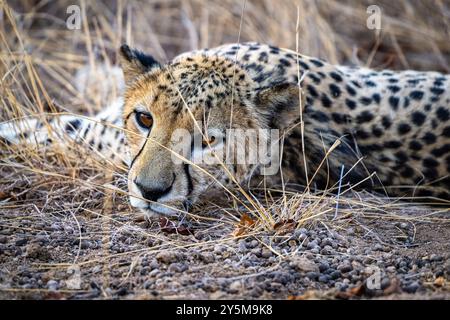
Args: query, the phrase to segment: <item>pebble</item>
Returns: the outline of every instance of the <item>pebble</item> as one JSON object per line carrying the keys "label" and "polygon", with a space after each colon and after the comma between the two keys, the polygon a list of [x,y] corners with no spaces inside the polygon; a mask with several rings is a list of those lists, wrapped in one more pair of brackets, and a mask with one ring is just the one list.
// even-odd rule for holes
{"label": "pebble", "polygon": [[143,285],[144,289],[148,290],[153,285],[154,281],[150,280],[146,280]]}
{"label": "pebble", "polygon": [[89,249],[91,247],[91,243],[90,242],[86,240],[82,240],[80,244],[80,248],[83,249]]}
{"label": "pebble", "polygon": [[344,264],[339,265],[337,269],[341,272],[344,273],[346,273],[352,271],[353,267],[349,264],[346,263]]}
{"label": "pebble", "polygon": [[312,272],[307,272],[306,275],[310,280],[315,280],[319,277],[319,273],[318,272],[310,271]]}
{"label": "pebble", "polygon": [[155,277],[160,274],[160,270],[158,269],[153,269],[148,275],[151,277]]}
{"label": "pebble", "polygon": [[293,267],[299,271],[306,272],[318,272],[319,270],[319,268],[313,261],[303,257],[300,257],[296,259],[292,261],[291,260],[290,266]]}
{"label": "pebble", "polygon": [[46,284],[46,287],[51,291],[57,291],[59,288],[59,283],[57,281],[53,280],[49,280]]}
{"label": "pebble", "polygon": [[237,280],[233,282],[229,285],[229,288],[228,288],[230,292],[238,292],[241,288],[242,286],[241,281]]}
{"label": "pebble", "polygon": [[5,236],[0,236],[0,243],[3,244],[7,243],[7,237]]}
{"label": "pebble", "polygon": [[404,287],[404,291],[408,293],[414,293],[418,290],[420,286],[418,282],[416,281],[413,282]]}
{"label": "pebble", "polygon": [[116,294],[120,296],[124,296],[125,295],[128,293],[128,289],[124,287],[121,287],[121,288],[117,290]]}
{"label": "pebble", "polygon": [[273,255],[272,251],[266,248],[264,248],[261,252],[261,257],[264,258],[269,258]]}
{"label": "pebble", "polygon": [[179,263],[173,263],[168,267],[168,271],[171,272],[176,273],[180,273],[188,269],[188,268],[185,264]]}
{"label": "pebble", "polygon": [[164,263],[167,264],[178,261],[178,257],[176,253],[175,252],[167,251],[161,251],[156,255],[156,259],[159,261]]}
{"label": "pebble", "polygon": [[26,238],[22,238],[17,240],[16,240],[15,244],[18,246],[22,246],[26,244],[27,244],[28,240]]}
{"label": "pebble", "polygon": [[328,275],[320,275],[318,279],[319,282],[325,283],[329,282],[330,278]]}
{"label": "pebble", "polygon": [[321,262],[319,265],[319,271],[323,273],[324,272],[330,268],[330,266],[328,262],[324,261],[325,262]]}

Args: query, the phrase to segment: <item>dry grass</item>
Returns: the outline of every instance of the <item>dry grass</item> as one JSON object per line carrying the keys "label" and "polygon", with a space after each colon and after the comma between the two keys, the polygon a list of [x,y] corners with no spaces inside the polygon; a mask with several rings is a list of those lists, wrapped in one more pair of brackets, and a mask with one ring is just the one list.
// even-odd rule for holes
{"label": "dry grass", "polygon": [[[31,115],[43,117],[44,113],[65,111],[92,115],[106,105],[116,94],[106,94],[100,85],[80,93],[73,81],[77,70],[87,65],[94,71],[100,64],[115,65],[117,61],[117,48],[124,42],[142,49],[165,61],[184,51],[204,47],[211,47],[229,42],[244,41],[259,41],[295,50],[336,63],[357,64],[380,68],[450,71],[450,3],[446,1],[376,1],[383,11],[382,32],[374,32],[366,28],[366,9],[373,1],[304,0],[262,1],[217,0],[209,1],[80,1],[83,17],[82,30],[69,30],[65,27],[66,9],[74,1],[0,1],[0,122]],[[292,220],[297,227],[318,223],[338,230],[358,216],[375,219],[422,221],[439,221],[433,214],[446,209],[427,210],[427,215],[403,216],[405,209],[412,211],[415,205],[342,189],[341,196],[291,193],[283,189],[283,197],[272,197],[280,191],[267,189],[256,197],[243,197],[239,189],[233,190],[240,200],[231,197],[198,205],[190,215],[191,226],[200,234],[210,234],[210,240],[199,242],[167,236],[154,228],[139,228],[137,217],[127,203],[123,169],[107,163],[91,159],[84,146],[72,146],[70,150],[58,148],[1,145],[0,167],[0,203],[2,212],[20,212],[20,219],[33,219],[44,225],[58,219],[62,221],[82,219],[96,231],[86,235],[80,228],[79,237],[98,237],[105,244],[110,237],[124,228],[142,235],[142,241],[155,240],[155,246],[124,253],[133,259],[171,247],[209,247],[236,237],[231,234],[239,220],[237,213],[246,212],[249,216],[266,217],[266,222],[238,237],[255,236],[270,229],[277,223],[280,230]],[[59,267],[74,263],[85,264],[113,259],[105,246],[105,255],[98,257],[75,257],[75,261],[64,261],[51,267]],[[0,217],[1,227],[13,227],[12,219]],[[39,232],[38,228],[24,232]],[[297,8],[299,17],[297,33]]]}

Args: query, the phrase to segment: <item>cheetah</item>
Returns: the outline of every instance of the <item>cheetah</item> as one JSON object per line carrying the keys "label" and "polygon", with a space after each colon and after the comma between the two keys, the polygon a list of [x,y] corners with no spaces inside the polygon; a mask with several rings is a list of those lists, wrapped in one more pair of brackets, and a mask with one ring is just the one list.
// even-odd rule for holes
{"label": "cheetah", "polygon": [[[376,70],[355,66],[332,65],[320,59],[306,56],[287,49],[252,42],[226,45],[184,53],[164,65],[148,55],[124,45],[119,51],[125,84],[124,97],[97,116],[94,123],[83,118],[71,116],[54,121],[52,125],[66,132],[71,139],[87,141],[96,152],[112,159],[120,159],[128,166],[128,188],[131,205],[147,215],[177,216],[189,210],[195,202],[206,197],[208,190],[234,184],[244,186],[261,184],[264,179],[265,186],[290,185],[315,190],[335,189],[338,183],[395,197],[440,200],[448,204],[450,197],[450,76],[436,72]],[[280,169],[276,174],[264,176],[261,165],[244,163],[194,164],[191,158],[196,154],[214,154],[229,143],[225,132],[232,130],[278,130],[280,134]],[[1,123],[0,136],[12,143],[18,143],[26,128],[31,132],[24,137],[30,143],[47,141],[46,130],[38,121]],[[174,132],[181,129],[188,135],[199,136],[202,143],[194,145],[189,137],[187,145],[191,155],[174,161]]]}

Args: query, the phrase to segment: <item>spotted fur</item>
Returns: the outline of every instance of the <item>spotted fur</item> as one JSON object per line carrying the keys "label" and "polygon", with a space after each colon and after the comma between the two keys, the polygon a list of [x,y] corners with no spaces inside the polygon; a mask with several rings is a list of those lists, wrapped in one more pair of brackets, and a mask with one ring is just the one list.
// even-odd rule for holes
{"label": "spotted fur", "polygon": [[[391,196],[410,197],[431,197],[450,201],[450,76],[435,72],[375,70],[366,68],[331,65],[322,60],[297,54],[293,51],[256,43],[242,43],[185,53],[166,64],[161,64],[149,56],[123,46],[121,52],[126,85],[123,107],[118,108],[122,114],[126,138],[126,147],[121,133],[114,133],[114,139],[129,152],[129,188],[132,204],[147,213],[175,215],[186,210],[209,189],[233,183],[260,182],[259,167],[251,165],[192,165],[188,160],[173,164],[171,150],[174,142],[170,140],[174,131],[182,128],[194,134],[197,125],[206,137],[211,129],[218,134],[231,127],[237,129],[278,129],[285,134],[283,141],[282,168],[279,175],[266,178],[266,184],[308,185],[310,189],[326,189],[335,187],[342,177],[342,183],[377,191]],[[153,124],[149,131],[140,127],[136,118],[141,112],[153,116]],[[94,141],[93,146],[101,145],[102,135]],[[4,127],[0,127],[0,135],[7,138]],[[300,119],[304,120],[304,130],[302,134]],[[214,148],[208,148],[200,152],[213,152]]]}

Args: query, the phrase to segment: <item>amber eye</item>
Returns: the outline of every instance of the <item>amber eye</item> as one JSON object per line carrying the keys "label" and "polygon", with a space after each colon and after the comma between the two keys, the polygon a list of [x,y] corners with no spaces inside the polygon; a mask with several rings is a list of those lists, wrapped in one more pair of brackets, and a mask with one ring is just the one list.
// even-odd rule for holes
{"label": "amber eye", "polygon": [[202,147],[205,148],[209,145],[208,144],[212,146],[216,140],[215,136],[210,136],[208,139],[208,140],[203,139],[202,142]]}
{"label": "amber eye", "polygon": [[152,127],[153,123],[153,119],[151,115],[146,113],[140,112],[136,112],[135,118],[136,116],[136,121],[140,127],[141,127],[148,130],[149,129]]}

